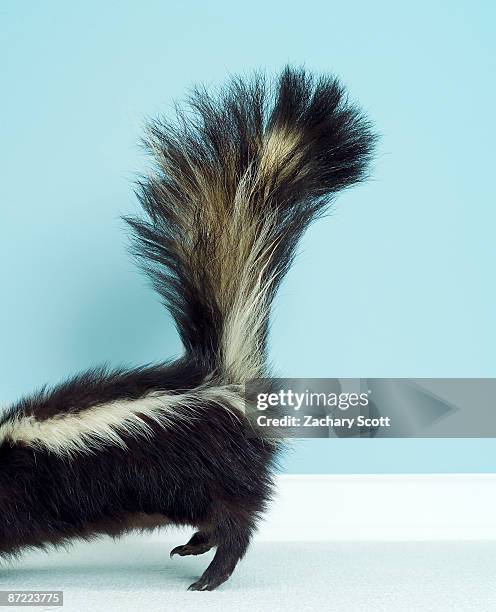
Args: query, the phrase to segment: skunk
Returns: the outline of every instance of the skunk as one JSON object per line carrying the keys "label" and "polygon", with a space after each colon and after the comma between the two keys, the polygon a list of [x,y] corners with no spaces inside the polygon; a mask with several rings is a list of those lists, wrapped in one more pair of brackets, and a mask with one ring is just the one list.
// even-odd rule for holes
{"label": "skunk", "polygon": [[7,408],[0,417],[0,554],[13,555],[28,547],[42,548],[103,534],[117,536],[134,529],[151,529],[169,524],[193,526],[195,533],[187,543],[172,550],[171,555],[199,555],[215,547],[215,556],[203,575],[188,588],[192,590],[212,590],[227,580],[246,551],[257,522],[270,499],[280,443],[256,433],[245,411],[244,385],[250,380],[269,377],[267,350],[269,312],[274,295],[292,261],[299,238],[311,221],[324,213],[337,192],[365,178],[376,138],[369,121],[348,98],[341,83],[333,76],[314,77],[303,69],[286,67],[275,81],[258,74],[249,79],[235,78],[213,95],[202,88],[193,89],[186,106],[171,120],[159,119],[149,125],[145,143],[154,158],[154,175],[139,180],[137,192],[143,211],[141,216],[124,218],[133,232],[133,252],[172,315],[184,347],[184,355],[176,361],[131,369],[96,368],[80,374],[53,388],[45,388]]}

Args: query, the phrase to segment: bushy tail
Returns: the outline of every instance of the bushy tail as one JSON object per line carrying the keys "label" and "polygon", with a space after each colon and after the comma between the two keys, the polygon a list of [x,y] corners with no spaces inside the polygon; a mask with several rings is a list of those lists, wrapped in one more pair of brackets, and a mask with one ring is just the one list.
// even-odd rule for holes
{"label": "bushy tail", "polygon": [[187,353],[227,383],[241,383],[265,373],[268,320],[272,299],[294,256],[298,240],[310,222],[324,211],[336,193],[365,177],[375,140],[370,124],[357,107],[349,103],[343,88],[334,77],[314,78],[301,69],[286,68],[271,87],[261,75],[249,80],[235,79],[215,97],[200,88],[193,91],[186,110],[179,111],[175,122],[156,121],[150,126],[146,144],[156,159],[157,173],[140,183],[139,196],[147,218],[127,218],[134,231],[136,251],[173,316]]}

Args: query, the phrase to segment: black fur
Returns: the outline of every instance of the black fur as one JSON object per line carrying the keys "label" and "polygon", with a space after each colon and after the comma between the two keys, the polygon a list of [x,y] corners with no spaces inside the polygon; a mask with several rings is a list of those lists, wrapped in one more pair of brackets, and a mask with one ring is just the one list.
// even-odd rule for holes
{"label": "black fur", "polygon": [[[218,243],[225,238],[226,228],[241,178],[249,176],[253,188],[246,205],[248,219],[257,222],[274,213],[276,219],[271,237],[275,245],[271,261],[263,270],[264,279],[274,278],[269,287],[270,303],[292,262],[299,239],[310,223],[327,209],[337,192],[365,179],[376,139],[369,122],[357,106],[350,103],[343,87],[334,76],[315,78],[303,70],[286,67],[275,86],[271,88],[261,74],[250,80],[235,79],[215,96],[200,88],[193,90],[186,111],[178,110],[176,123],[158,119],[150,127],[145,146],[156,158],[156,176],[140,181],[137,194],[146,215],[146,219],[126,218],[135,235],[135,252],[173,316],[186,350],[205,359],[212,369],[221,367],[219,345],[226,314],[219,302],[218,276],[229,276],[229,261],[237,247],[235,236],[230,251]],[[260,179],[255,178],[260,168],[264,141],[270,131],[289,129],[300,134],[301,140],[281,163]],[[205,195],[204,185],[198,181],[198,175],[204,177],[209,185],[220,186],[223,195],[210,203]],[[265,350],[268,325],[261,331],[260,346]],[[290,167],[291,154],[302,154],[298,163]],[[231,290],[235,294],[239,279],[234,277]]]}
{"label": "black fur", "polygon": [[155,434],[145,441],[130,437],[126,439],[127,450],[110,445],[96,453],[83,454],[74,459],[61,458],[52,453],[24,445],[3,443],[0,448],[1,469],[0,474],[0,540],[3,553],[13,553],[26,546],[40,547],[64,542],[73,537],[89,538],[102,533],[116,535],[142,526],[143,515],[163,517],[163,523],[194,525],[205,537],[210,546],[219,546],[214,565],[218,571],[195,586],[214,588],[233,571],[235,563],[244,552],[258,515],[263,511],[270,494],[270,472],[273,453],[271,446],[258,439],[246,435],[245,425],[217,406],[209,404],[202,406],[196,419],[185,428],[177,427],[171,431],[149,423]]}
{"label": "black fur", "polygon": [[[190,99],[191,114],[180,114],[176,123],[153,123],[148,141],[158,163],[156,176],[141,183],[139,194],[146,218],[128,220],[136,236],[136,251],[174,317],[185,348],[185,356],[175,362],[127,370],[94,369],[19,401],[0,417],[4,435],[0,442],[0,552],[13,555],[27,547],[43,547],[103,534],[118,535],[134,528],[150,528],[161,524],[191,525],[197,530],[189,542],[172,550],[172,555],[200,554],[213,547],[218,548],[211,564],[191,589],[209,590],[226,581],[245,552],[258,519],[271,496],[273,471],[280,443],[258,437],[229,393],[240,393],[249,375],[268,376],[265,358],[269,305],[293,258],[298,239],[310,222],[325,210],[336,192],[364,178],[375,139],[368,122],[355,106],[349,104],[342,88],[334,78],[313,79],[303,71],[286,69],[272,90],[260,76],[249,82],[236,80],[216,98],[197,90]],[[38,439],[24,440],[11,433],[8,425],[20,419],[40,424],[70,417],[84,417],[88,408],[100,410],[122,400],[139,401],[153,393],[167,397],[194,392],[188,403],[177,407],[177,418],[164,425],[142,414],[147,429],[142,435],[119,430],[125,447],[85,433],[85,450],[64,454],[49,449]],[[265,315],[247,351],[260,352],[252,364],[233,358],[227,363],[225,342],[233,314],[247,291],[254,289],[259,276],[266,292],[257,307]],[[242,287],[239,273],[263,234],[268,249],[257,252]],[[204,389],[218,391],[223,400],[201,395]],[[242,219],[242,237],[232,229]]]}

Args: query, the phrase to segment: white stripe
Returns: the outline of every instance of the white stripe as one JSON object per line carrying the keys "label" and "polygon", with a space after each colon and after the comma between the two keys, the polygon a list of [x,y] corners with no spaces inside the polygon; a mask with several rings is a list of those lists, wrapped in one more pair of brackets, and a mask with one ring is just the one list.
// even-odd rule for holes
{"label": "white stripe", "polygon": [[158,392],[151,393],[138,400],[120,400],[92,406],[77,413],[60,413],[48,419],[38,420],[33,416],[16,415],[0,425],[0,441],[7,439],[13,443],[20,442],[37,447],[41,447],[60,455],[71,455],[82,452],[92,452],[110,443],[125,449],[125,436],[137,436],[150,437],[153,431],[142,417],[150,419],[164,427],[178,426],[182,422],[195,418],[202,403],[209,401],[237,416],[236,410],[244,412],[244,399],[235,387],[200,387],[192,392],[177,394]]}

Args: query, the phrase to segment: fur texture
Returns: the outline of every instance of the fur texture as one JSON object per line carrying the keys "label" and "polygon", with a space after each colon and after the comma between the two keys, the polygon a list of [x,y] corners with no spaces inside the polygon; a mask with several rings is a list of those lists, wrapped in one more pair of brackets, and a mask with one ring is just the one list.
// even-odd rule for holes
{"label": "fur texture", "polygon": [[260,75],[248,81],[235,79],[215,97],[200,88],[192,93],[187,111],[179,111],[176,122],[157,121],[150,126],[146,142],[157,163],[154,175],[138,184],[144,217],[126,219],[134,233],[134,250],[174,318],[185,348],[185,356],[173,363],[112,372],[104,368],[83,373],[53,389],[46,389],[17,403],[0,416],[0,552],[13,554],[30,545],[39,547],[102,534],[118,535],[134,528],[152,528],[170,523],[190,525],[198,529],[188,544],[174,548],[172,554],[200,554],[216,546],[215,559],[191,589],[212,590],[227,579],[246,550],[257,521],[271,495],[273,469],[279,443],[256,436],[244,414],[243,386],[249,379],[268,376],[267,340],[270,306],[279,285],[293,259],[298,240],[310,222],[324,212],[337,192],[364,178],[375,140],[368,121],[348,100],[341,85],[332,77],[313,78],[302,70],[286,69],[275,83],[268,85]]}

